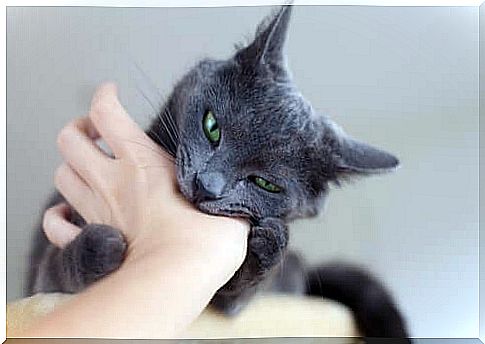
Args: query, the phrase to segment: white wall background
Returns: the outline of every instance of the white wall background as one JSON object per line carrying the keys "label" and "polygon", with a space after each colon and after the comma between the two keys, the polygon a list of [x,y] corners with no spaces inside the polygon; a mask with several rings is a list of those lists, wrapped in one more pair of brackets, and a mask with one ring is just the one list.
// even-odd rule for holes
{"label": "white wall background", "polygon": [[[478,8],[320,7],[306,6],[295,9],[288,45],[289,60],[296,82],[315,108],[330,115],[351,134],[395,153],[402,160],[402,167],[396,174],[359,181],[333,193],[325,214],[315,219],[296,222],[292,229],[293,245],[302,250],[311,262],[339,258],[367,265],[391,288],[409,320],[412,335],[422,337],[478,337]],[[103,80],[115,80],[119,83],[122,101],[140,124],[146,124],[152,112],[138,88],[157,101],[156,93],[134,64],[138,64],[163,93],[167,93],[175,81],[198,59],[204,56],[227,57],[234,43],[252,35],[257,24],[269,8],[227,8],[142,9],[100,8],[7,8],[7,296],[9,300],[22,296],[30,237],[43,203],[52,188],[53,172],[60,159],[55,146],[56,133],[70,118],[86,113],[94,87]]]}

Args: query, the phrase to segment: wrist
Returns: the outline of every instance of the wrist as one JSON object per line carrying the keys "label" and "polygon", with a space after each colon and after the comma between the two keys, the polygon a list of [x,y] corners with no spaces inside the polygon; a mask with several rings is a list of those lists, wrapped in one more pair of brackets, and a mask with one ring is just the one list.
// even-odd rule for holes
{"label": "wrist", "polygon": [[176,265],[185,264],[189,265],[196,269],[201,269],[200,273],[209,276],[221,285],[229,280],[243,262],[246,255],[247,241],[249,225],[242,220],[211,216],[198,212],[194,217],[191,213],[176,223],[166,223],[157,230],[148,231],[129,242],[125,263],[134,262],[139,265],[145,258],[158,259],[166,263],[171,262]]}

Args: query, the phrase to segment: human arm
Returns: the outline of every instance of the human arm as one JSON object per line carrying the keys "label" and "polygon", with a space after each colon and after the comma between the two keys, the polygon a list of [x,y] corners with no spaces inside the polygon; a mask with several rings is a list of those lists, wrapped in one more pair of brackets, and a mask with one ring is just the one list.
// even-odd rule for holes
{"label": "human arm", "polygon": [[[89,223],[101,223],[110,225],[122,231],[128,243],[127,258],[121,267],[51,313],[25,332],[23,336],[76,337],[128,337],[133,338],[174,337],[197,317],[218,289],[233,275],[245,257],[248,225],[238,220],[210,216],[198,212],[179,195],[175,186],[174,166],[158,147],[144,134],[128,116],[117,100],[115,87],[109,83],[99,89],[94,98],[89,116],[75,121],[66,127],[59,136],[59,147],[66,162],[56,172],[56,185],[63,195]],[[113,151],[115,159],[106,156],[92,141],[99,136],[103,137]],[[57,210],[46,213],[46,223],[63,221]]]}

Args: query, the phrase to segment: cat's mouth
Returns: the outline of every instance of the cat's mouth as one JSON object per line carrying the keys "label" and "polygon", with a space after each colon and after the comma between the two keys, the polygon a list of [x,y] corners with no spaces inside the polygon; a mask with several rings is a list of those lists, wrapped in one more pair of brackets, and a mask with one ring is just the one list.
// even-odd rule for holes
{"label": "cat's mouth", "polygon": [[204,201],[194,204],[200,211],[213,215],[214,215],[243,218],[248,219],[253,218],[253,215],[250,209],[241,204],[226,204],[222,205],[221,202],[223,200],[217,200],[215,201]]}

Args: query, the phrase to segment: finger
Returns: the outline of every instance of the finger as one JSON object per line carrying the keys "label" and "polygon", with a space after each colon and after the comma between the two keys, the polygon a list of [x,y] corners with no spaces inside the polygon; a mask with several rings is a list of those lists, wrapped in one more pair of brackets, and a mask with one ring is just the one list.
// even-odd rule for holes
{"label": "finger", "polygon": [[97,89],[92,101],[89,116],[97,129],[103,138],[110,147],[117,158],[130,158],[148,164],[153,164],[154,161],[161,162],[170,162],[168,155],[145,134],[129,115],[120,103],[117,96],[117,89],[114,83],[104,83]]}
{"label": "finger", "polygon": [[74,225],[67,220],[70,213],[70,209],[68,205],[64,203],[62,203],[48,209],[44,214],[43,221],[43,229],[47,237],[51,243],[60,248],[66,247],[69,243],[73,241],[78,234],[82,231],[82,229]]}
{"label": "finger", "polygon": [[105,83],[98,87],[93,97],[91,104],[91,108],[89,116],[95,126],[103,138],[117,156],[122,155],[126,150],[127,142],[135,142],[145,138],[145,134],[132,119],[120,103],[117,96],[117,89],[114,83]]}
{"label": "finger", "polygon": [[66,163],[64,163],[57,168],[55,175],[55,185],[58,190],[67,201],[77,211],[89,222],[96,221],[92,217],[91,208],[96,206],[96,201],[94,193],[84,180]]}
{"label": "finger", "polygon": [[64,127],[59,134],[57,139],[58,147],[63,157],[68,163],[80,176],[89,183],[98,186],[106,176],[109,164],[112,159],[105,154],[92,140],[100,136],[88,117],[83,117],[75,120]]}
{"label": "finger", "polygon": [[94,141],[95,140],[101,137],[95,126],[94,126],[92,122],[89,118],[89,116],[85,116],[87,119],[85,123],[85,131],[89,138]]}

